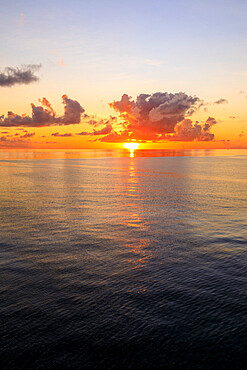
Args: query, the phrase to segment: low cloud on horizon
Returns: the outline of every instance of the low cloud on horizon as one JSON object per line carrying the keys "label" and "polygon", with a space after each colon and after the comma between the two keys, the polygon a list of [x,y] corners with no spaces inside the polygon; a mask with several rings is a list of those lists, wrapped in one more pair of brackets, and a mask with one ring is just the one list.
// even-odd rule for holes
{"label": "low cloud on horizon", "polygon": [[[0,115],[0,126],[7,128],[14,127],[40,127],[63,126],[78,124],[86,124],[94,129],[92,132],[86,131],[77,132],[76,135],[87,136],[97,136],[96,140],[101,142],[116,143],[120,143],[128,141],[147,142],[182,141],[210,141],[214,140],[214,135],[210,130],[217,122],[214,117],[209,117],[202,123],[192,121],[191,116],[203,105],[202,100],[195,96],[190,96],[183,92],[173,93],[163,92],[158,92],[153,94],[139,94],[135,100],[127,94],[123,94],[120,100],[115,100],[108,105],[114,109],[118,117],[111,116],[107,119],[98,119],[96,115],[90,116],[84,112],[85,110],[78,101],[70,99],[67,95],[62,95],[62,102],[64,105],[64,115],[58,116],[52,107],[50,103],[45,97],[38,101],[42,104],[37,106],[31,103],[32,113],[31,117],[25,114],[19,115],[9,111],[6,117]],[[71,137],[75,134],[54,132],[50,136],[57,137]],[[226,103],[226,99],[220,99],[214,104],[221,104]]]}
{"label": "low cloud on horizon", "polygon": [[85,111],[83,107],[75,100],[69,99],[67,95],[64,94],[62,97],[62,102],[64,105],[64,116],[57,116],[49,101],[45,98],[39,100],[42,105],[36,106],[32,103],[31,105],[32,111],[32,117],[25,114],[20,115],[16,114],[11,111],[8,112],[7,117],[0,116],[0,126],[5,127],[34,127],[57,126],[61,126],[75,124],[79,124],[81,121],[81,116]]}

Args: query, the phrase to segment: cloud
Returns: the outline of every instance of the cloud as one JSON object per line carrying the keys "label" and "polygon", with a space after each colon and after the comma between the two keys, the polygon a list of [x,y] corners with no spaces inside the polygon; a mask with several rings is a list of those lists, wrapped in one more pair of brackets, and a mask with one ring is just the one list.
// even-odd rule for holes
{"label": "cloud", "polygon": [[20,25],[23,26],[24,25],[25,17],[23,13],[20,13]]}
{"label": "cloud", "polygon": [[57,64],[61,66],[65,66],[66,64],[64,62],[64,58],[61,58],[61,60],[57,60]]}
{"label": "cloud", "polygon": [[95,130],[94,128],[93,132],[82,132],[75,134],[78,135],[83,135],[81,136],[91,135],[95,136],[106,135],[110,133],[111,131],[112,133],[113,128],[111,124],[106,124],[106,126],[99,130]]}
{"label": "cloud", "polygon": [[96,127],[105,124],[105,125],[110,124],[118,123],[117,122],[117,117],[110,115],[111,116],[107,119],[98,119],[96,115],[92,115],[90,116],[86,114],[84,114],[84,122],[91,126]]}
{"label": "cloud", "polygon": [[3,72],[0,73],[0,86],[5,87],[10,87],[17,84],[30,84],[30,83],[38,81],[39,79],[35,74],[35,72],[39,70],[41,68],[41,64],[37,65],[25,65],[20,68],[18,68],[6,67]]}
{"label": "cloud", "polygon": [[98,140],[105,142],[121,142],[133,140],[141,142],[151,141],[155,142],[167,140],[190,141],[194,140],[203,141],[214,140],[214,135],[209,131],[216,122],[215,118],[209,117],[205,123],[201,124],[198,122],[194,123],[188,118],[202,105],[202,101],[197,96],[190,96],[182,92],[176,93],[159,92],[152,94],[142,94],[138,95],[136,100],[132,100],[132,98],[125,93],[119,101],[114,101],[108,105],[118,112],[121,120],[122,130],[118,131],[113,131]]}
{"label": "cloud", "polygon": [[105,127],[100,130],[94,130],[92,134],[93,135],[104,135],[109,134],[112,130],[113,129],[111,125],[109,124],[108,123]]}
{"label": "cloud", "polygon": [[228,101],[226,99],[222,98],[214,102],[214,104],[228,104]]}
{"label": "cloud", "polygon": [[92,134],[88,132],[81,132],[76,134],[77,135],[86,136]]}
{"label": "cloud", "polygon": [[98,139],[103,142],[116,143],[121,143],[127,141],[129,141],[131,138],[129,133],[128,130],[124,130],[126,131],[116,132],[114,132],[105,136],[105,137]]}
{"label": "cloud", "polygon": [[[34,136],[35,135],[34,131],[33,133],[26,133],[23,135],[19,137],[23,138],[29,138]],[[15,134],[16,136],[20,134]]]}
{"label": "cloud", "polygon": [[57,64],[60,66],[65,66],[66,64],[64,62],[64,58],[60,56],[62,55],[58,52],[58,51],[54,49],[54,50],[51,51],[56,54],[57,56],[58,54],[59,59],[57,60]]}
{"label": "cloud", "polygon": [[30,145],[30,141],[21,139],[22,138],[12,138],[10,139],[4,136],[0,137],[0,147],[23,147],[28,146]]}
{"label": "cloud", "polygon": [[62,102],[64,105],[64,116],[57,116],[50,103],[46,98],[41,99],[40,101],[42,105],[38,107],[31,103],[32,113],[32,117],[25,114],[19,115],[9,111],[7,117],[1,116],[0,119],[0,126],[5,127],[34,127],[55,126],[59,126],[75,124],[79,124],[81,121],[81,116],[85,111],[83,107],[75,100],[69,99],[67,95],[62,95]]}
{"label": "cloud", "polygon": [[56,133],[52,133],[52,136],[57,137],[72,137],[73,136],[72,133],[69,133],[61,134],[57,132]]}
{"label": "cloud", "polygon": [[195,97],[189,96],[182,92],[173,94],[167,92],[163,93],[159,92],[151,95],[147,94],[140,94],[134,102],[127,94],[123,95],[120,101],[115,101],[109,105],[121,114],[119,116],[127,122],[123,126],[135,133],[172,133],[177,123],[181,122],[185,117],[185,115],[191,115],[196,108],[196,104],[199,102],[199,98]]}
{"label": "cloud", "polygon": [[198,123],[193,124],[193,123],[190,119],[186,119],[176,126],[174,135],[165,135],[164,137],[172,141],[195,141],[193,140],[202,141],[212,141],[214,138],[214,134],[210,133],[210,129],[215,123],[216,125],[216,120],[212,117],[208,117],[208,118],[203,126]]}

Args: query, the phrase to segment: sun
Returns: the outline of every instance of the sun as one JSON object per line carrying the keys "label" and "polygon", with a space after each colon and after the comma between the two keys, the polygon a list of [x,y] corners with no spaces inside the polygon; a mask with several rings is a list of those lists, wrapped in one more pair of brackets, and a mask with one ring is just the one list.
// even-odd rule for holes
{"label": "sun", "polygon": [[123,146],[124,148],[129,149],[130,153],[130,157],[133,157],[134,155],[134,150],[137,149],[138,149],[139,145],[138,143],[130,142],[126,143],[124,143]]}

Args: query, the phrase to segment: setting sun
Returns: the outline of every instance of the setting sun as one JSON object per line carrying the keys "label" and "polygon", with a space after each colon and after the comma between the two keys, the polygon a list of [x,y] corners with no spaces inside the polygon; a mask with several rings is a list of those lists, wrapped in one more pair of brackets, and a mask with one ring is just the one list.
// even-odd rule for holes
{"label": "setting sun", "polygon": [[130,143],[124,143],[123,146],[124,148],[129,149],[130,153],[130,156],[133,157],[134,150],[137,149],[138,149],[139,145],[140,144],[132,142]]}

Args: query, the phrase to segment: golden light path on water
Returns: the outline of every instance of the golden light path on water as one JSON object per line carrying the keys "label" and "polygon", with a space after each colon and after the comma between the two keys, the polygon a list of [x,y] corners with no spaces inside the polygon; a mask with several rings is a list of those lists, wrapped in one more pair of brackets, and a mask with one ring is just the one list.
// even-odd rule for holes
{"label": "golden light path on water", "polygon": [[123,146],[124,148],[129,149],[130,153],[130,157],[134,157],[134,150],[138,149],[139,145],[138,143],[132,142],[130,143],[124,143]]}

